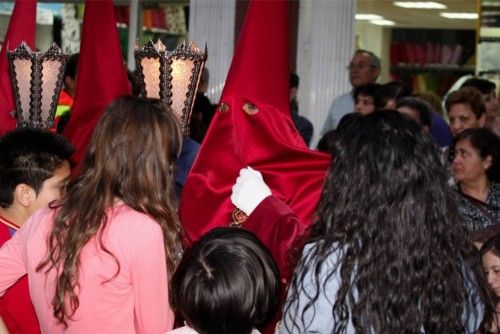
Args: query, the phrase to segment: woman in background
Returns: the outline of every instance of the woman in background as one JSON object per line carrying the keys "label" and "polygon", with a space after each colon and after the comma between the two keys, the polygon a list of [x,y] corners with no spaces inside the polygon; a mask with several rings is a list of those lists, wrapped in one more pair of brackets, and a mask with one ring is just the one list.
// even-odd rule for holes
{"label": "woman in background", "polygon": [[500,140],[491,130],[483,128],[465,130],[458,134],[455,140],[455,154],[452,166],[453,175],[457,184],[459,210],[466,228],[471,232],[474,241],[483,241],[495,233],[494,228],[500,229],[500,215],[500,184],[498,183],[500,175]]}
{"label": "woman in background", "polygon": [[181,137],[175,117],[159,101],[139,98],[123,97],[112,103],[106,110],[94,131],[85,158],[77,176],[70,181],[64,198],[50,207],[37,212],[0,251],[0,292],[4,291],[21,276],[28,274],[31,296],[43,333],[163,333],[172,328],[174,317],[168,303],[168,278],[173,272],[179,257],[181,228],[177,217],[173,183],[172,166],[180,151]]}

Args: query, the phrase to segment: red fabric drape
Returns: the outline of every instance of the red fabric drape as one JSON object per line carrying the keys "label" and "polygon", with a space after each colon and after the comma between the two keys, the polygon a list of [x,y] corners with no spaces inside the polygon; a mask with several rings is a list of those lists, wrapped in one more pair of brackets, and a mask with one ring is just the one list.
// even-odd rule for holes
{"label": "red fabric drape", "polygon": [[112,0],[87,0],[85,6],[77,80],[77,85],[70,119],[63,133],[77,149],[73,156],[74,162],[79,162],[83,156],[88,142],[95,126],[107,105],[117,97],[130,94],[130,88],[120,46]]}
{"label": "red fabric drape", "polygon": [[[241,168],[249,165],[262,172],[265,181],[270,187],[274,195],[288,204],[303,224],[310,224],[319,199],[325,175],[330,163],[330,156],[309,150],[294,127],[289,110],[288,23],[289,5],[287,1],[251,1],[248,10],[217,112],[207,133],[183,190],[180,210],[181,220],[185,230],[187,243],[192,243],[201,237],[204,233],[217,226],[227,226],[231,221],[231,213],[234,208],[230,200],[231,189]],[[247,114],[242,108],[247,102],[255,105],[259,112],[253,115]],[[268,230],[259,230],[261,240],[277,240],[263,234],[273,233],[277,230],[270,226]],[[227,111],[221,113],[221,102],[228,106]],[[283,242],[281,252],[291,245]]]}
{"label": "red fabric drape", "polygon": [[12,50],[19,46],[22,41],[25,41],[33,51],[35,48],[36,19],[36,0],[16,0],[7,31],[0,53],[0,136],[9,131],[14,129],[16,125],[15,117],[11,113],[15,108],[15,103],[10,76],[9,71],[7,57],[7,49]]}

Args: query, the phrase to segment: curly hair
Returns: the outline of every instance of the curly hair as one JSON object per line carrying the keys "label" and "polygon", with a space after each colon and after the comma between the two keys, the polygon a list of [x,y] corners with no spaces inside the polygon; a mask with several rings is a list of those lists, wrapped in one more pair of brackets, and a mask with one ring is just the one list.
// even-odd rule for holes
{"label": "curly hair", "polygon": [[177,214],[175,196],[173,192],[173,165],[179,153],[182,138],[175,115],[167,110],[159,100],[129,97],[116,99],[106,110],[96,127],[88,147],[83,163],[77,176],[71,180],[56,215],[53,227],[48,237],[48,250],[46,256],[38,266],[37,271],[43,270],[47,273],[52,270],[56,271],[55,294],[52,300],[54,317],[67,328],[67,320],[71,319],[79,305],[78,295],[80,260],[82,249],[94,236],[102,250],[114,258],[118,268],[115,276],[120,272],[120,264],[103,243],[103,235],[107,225],[106,211],[118,199],[134,210],[152,217],[161,226],[165,247],[167,273],[171,277],[178,261],[180,250],[181,229]]}
{"label": "curly hair", "polygon": [[[479,299],[485,306],[485,314],[491,314],[493,309],[478,252],[467,238],[467,233],[461,225],[452,191],[447,184],[448,175],[440,162],[438,150],[430,137],[421,131],[416,123],[393,111],[377,111],[360,119],[338,138],[339,143],[334,150],[334,161],[326,180],[318,210],[318,219],[312,227],[310,243],[300,261],[289,289],[289,297],[285,309],[285,320],[290,320],[287,314],[297,314],[291,323],[285,322],[287,332],[294,332],[294,328],[307,328],[306,312],[318,313],[315,303],[329,280],[338,280],[339,287],[336,295],[326,295],[332,302],[333,333],[344,333],[351,324],[357,333],[419,333],[423,331],[434,333],[465,332],[465,324],[473,317],[479,326],[481,316],[472,305]],[[305,293],[306,302],[300,315],[298,297]],[[332,257],[336,258],[331,268],[324,264]],[[308,274],[313,276],[312,282],[305,279]]]}
{"label": "curly hair", "polygon": [[377,83],[369,83],[354,88],[353,93],[353,97],[356,102],[360,94],[365,96],[372,97],[374,101],[374,103],[377,102],[378,94],[382,86],[383,85],[381,85]]}

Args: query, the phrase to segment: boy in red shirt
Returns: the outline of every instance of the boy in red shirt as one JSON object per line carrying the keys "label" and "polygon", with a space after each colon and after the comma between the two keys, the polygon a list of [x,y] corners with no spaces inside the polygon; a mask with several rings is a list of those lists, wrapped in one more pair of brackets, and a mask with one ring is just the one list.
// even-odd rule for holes
{"label": "boy in red shirt", "polygon": [[[8,240],[33,212],[60,198],[70,173],[69,159],[74,150],[72,146],[61,136],[42,129],[19,128],[0,138],[0,246]],[[38,321],[29,296],[28,281],[25,275],[0,298],[0,315],[10,334],[19,333],[27,334],[40,333]]]}

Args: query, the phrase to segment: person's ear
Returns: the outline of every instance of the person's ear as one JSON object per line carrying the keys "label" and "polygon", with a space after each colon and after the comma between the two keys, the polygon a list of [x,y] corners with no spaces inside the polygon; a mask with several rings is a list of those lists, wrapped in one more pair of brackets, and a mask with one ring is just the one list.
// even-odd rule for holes
{"label": "person's ear", "polygon": [[485,171],[489,169],[491,167],[492,163],[492,157],[493,156],[489,155],[484,159],[483,160],[483,167]]}
{"label": "person's ear", "polygon": [[14,200],[16,201],[24,207],[29,207],[33,202],[36,198],[36,194],[35,190],[31,187],[23,183],[17,185],[14,191]]}

